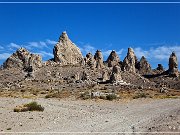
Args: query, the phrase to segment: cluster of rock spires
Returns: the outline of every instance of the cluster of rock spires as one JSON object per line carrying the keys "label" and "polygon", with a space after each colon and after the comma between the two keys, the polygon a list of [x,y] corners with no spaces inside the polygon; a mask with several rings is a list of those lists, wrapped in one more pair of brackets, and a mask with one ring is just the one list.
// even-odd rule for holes
{"label": "cluster of rock spires", "polygon": [[[74,65],[85,66],[86,68],[95,69],[101,69],[103,70],[102,75],[103,80],[106,81],[109,79],[112,83],[116,82],[122,79],[121,76],[121,71],[124,71],[132,73],[138,73],[142,75],[147,75],[153,74],[153,69],[152,71],[151,66],[143,55],[139,62],[132,48],[128,48],[127,56],[125,57],[123,61],[120,61],[120,59],[115,50],[112,51],[106,61],[103,60],[103,56],[101,51],[99,50],[96,51],[95,55],[94,55],[89,52],[84,58],[79,48],[73,43],[71,41],[68,37],[67,33],[63,32],[59,39],[58,43],[54,46],[53,53],[54,55],[53,62],[62,65],[62,66],[67,65]],[[4,62],[3,67],[4,68],[10,68],[14,67],[17,68],[21,68],[28,72],[29,73],[31,73],[42,66],[43,64],[41,56],[40,56],[36,54],[32,54],[29,52],[24,48],[20,48],[14,53]],[[177,77],[179,76],[178,67],[178,63],[176,54],[173,51],[169,59],[169,68],[167,72],[169,76]],[[158,64],[157,70],[160,71],[164,71],[164,70],[161,64]],[[112,73],[107,73],[105,69],[107,68],[111,69]],[[49,62],[51,62],[50,59]]]}
{"label": "cluster of rock spires", "polygon": [[27,76],[29,76],[29,77],[33,75],[32,73],[38,68],[42,67],[42,58],[41,56],[37,54],[33,54],[29,52],[29,51],[24,48],[21,48],[19,49],[8,58],[3,64],[3,68],[21,68],[28,73]]}

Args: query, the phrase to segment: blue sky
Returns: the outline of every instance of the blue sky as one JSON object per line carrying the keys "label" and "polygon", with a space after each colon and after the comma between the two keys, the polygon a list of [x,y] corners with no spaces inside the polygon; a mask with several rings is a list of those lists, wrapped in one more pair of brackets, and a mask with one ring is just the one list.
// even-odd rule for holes
{"label": "blue sky", "polygon": [[180,4],[0,4],[0,58],[0,64],[2,64],[8,56],[20,47],[25,47],[30,51],[34,53],[38,53],[42,55],[44,61],[53,57],[53,47],[58,40],[62,31],[67,31],[70,38],[77,46],[81,48],[83,55],[90,51],[93,53],[98,49],[102,50],[105,60],[112,49],[113,50],[117,50],[121,60],[123,60],[127,52],[127,47],[132,47],[139,59],[144,54],[154,69],[158,63],[162,63],[164,67],[168,67],[168,58],[171,52],[175,51],[180,60]]}

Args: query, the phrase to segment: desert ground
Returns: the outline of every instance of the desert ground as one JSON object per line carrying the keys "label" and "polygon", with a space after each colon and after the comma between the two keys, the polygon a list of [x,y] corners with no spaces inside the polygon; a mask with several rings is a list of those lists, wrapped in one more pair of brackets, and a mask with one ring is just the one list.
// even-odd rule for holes
{"label": "desert ground", "polygon": [[[2,97],[0,99],[0,134],[27,134],[31,133],[36,134],[89,134],[135,134],[167,134],[165,135],[174,134],[180,134],[180,99],[156,99],[146,98],[134,99],[130,100],[124,99],[110,101],[98,99],[84,100],[68,98],[63,99],[49,98],[46,99],[42,98],[36,98],[32,99],[24,98]],[[35,101],[42,105],[45,108],[43,112],[34,111],[22,112],[14,112],[13,110],[15,106],[31,102],[31,101]]]}

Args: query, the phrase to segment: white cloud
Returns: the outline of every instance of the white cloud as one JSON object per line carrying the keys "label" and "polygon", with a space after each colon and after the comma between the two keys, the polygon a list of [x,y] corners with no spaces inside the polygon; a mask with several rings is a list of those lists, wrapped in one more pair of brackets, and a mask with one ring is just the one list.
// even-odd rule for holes
{"label": "white cloud", "polygon": [[57,42],[49,39],[47,39],[46,42],[48,44],[53,45],[57,44]]}
{"label": "white cloud", "polygon": [[94,54],[95,53],[97,49],[89,44],[85,44],[83,47],[79,47],[81,51],[82,52],[86,54],[90,52],[90,53]]}
{"label": "white cloud", "polygon": [[103,56],[108,57],[112,50],[105,50],[103,51],[102,52]]}
{"label": "white cloud", "polygon": [[45,42],[41,41],[38,43],[42,46],[46,46],[45,47],[47,46]]}
{"label": "white cloud", "polygon": [[50,58],[54,57],[53,54],[45,51],[42,51],[35,53],[38,54],[42,56],[43,57],[52,57]]}
{"label": "white cloud", "polygon": [[35,47],[39,48],[39,42],[29,42],[28,44],[30,45],[28,46]]}
{"label": "white cloud", "polygon": [[157,60],[161,61],[165,60],[167,61],[170,55],[174,50],[179,60],[180,58],[180,46],[161,46],[156,48],[151,48],[148,50],[143,50],[142,48],[138,47],[139,48],[134,48],[135,53],[138,58],[141,58],[139,57],[144,56],[148,58],[153,60]]}
{"label": "white cloud", "polygon": [[11,54],[11,53],[1,53],[0,56],[0,60],[5,60],[12,55]]}
{"label": "white cloud", "polygon": [[8,47],[18,49],[22,46],[15,43],[10,43]]}
{"label": "white cloud", "polygon": [[145,56],[147,59],[149,52],[144,50],[139,47],[136,48],[134,48],[134,51],[137,57],[138,58],[142,58],[140,57]]}
{"label": "white cloud", "polygon": [[[106,60],[112,51],[113,50],[103,50],[102,52],[104,59],[105,60]],[[124,50],[125,49],[121,49],[117,51],[115,50],[117,54],[119,57],[120,59],[122,54],[122,53]]]}
{"label": "white cloud", "polygon": [[45,43],[47,42],[40,41],[38,42],[29,42],[28,45],[24,46],[28,49],[31,50],[33,48],[40,48],[38,49],[48,48],[47,44]]}

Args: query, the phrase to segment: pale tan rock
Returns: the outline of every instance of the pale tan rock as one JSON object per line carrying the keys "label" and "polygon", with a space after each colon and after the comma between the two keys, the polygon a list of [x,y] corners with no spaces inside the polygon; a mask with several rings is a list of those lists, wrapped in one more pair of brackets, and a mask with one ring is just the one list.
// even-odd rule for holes
{"label": "pale tan rock", "polygon": [[150,74],[152,72],[151,67],[151,66],[148,62],[144,56],[143,55],[137,65],[137,67],[139,71],[140,74]]}
{"label": "pale tan rock", "polygon": [[3,68],[22,68],[26,70],[27,69],[31,67],[32,68],[35,70],[37,68],[41,67],[42,65],[42,57],[40,55],[36,54],[32,54],[27,50],[25,48],[21,48],[19,49],[8,58],[3,64]]}
{"label": "pale tan rock", "polygon": [[108,67],[112,67],[116,65],[119,65],[120,59],[116,52],[116,51],[113,50],[110,54],[106,62],[108,63]]}
{"label": "pale tan rock", "polygon": [[53,52],[54,54],[54,61],[57,62],[61,63],[61,65],[71,65],[82,64],[84,59],[83,58],[82,54],[79,48],[73,43],[71,41],[68,37],[67,33],[65,32],[63,32],[59,39],[58,43],[54,46]]}
{"label": "pale tan rock", "polygon": [[170,54],[169,63],[169,71],[168,69],[169,73],[170,76],[178,77],[179,76],[178,67],[178,62],[177,57],[175,53],[176,52],[172,52],[171,56]]}
{"label": "pale tan rock", "polygon": [[101,51],[99,50],[97,50],[94,56],[94,58],[96,62],[96,66],[94,66],[98,69],[100,69],[104,67],[103,60],[103,56]]}
{"label": "pale tan rock", "polygon": [[85,61],[86,66],[87,66],[93,69],[95,68],[95,63],[96,63],[94,58],[92,54],[91,53],[87,53],[89,54],[86,54]]}
{"label": "pale tan rock", "polygon": [[104,83],[106,81],[109,80],[108,72],[107,71],[103,71],[102,75],[102,79]]}
{"label": "pale tan rock", "polygon": [[135,66],[136,64],[136,59],[137,59],[132,48],[128,48],[128,52],[126,57],[125,58],[123,62],[123,67],[124,71],[128,71],[134,73],[136,72]]}
{"label": "pale tan rock", "polygon": [[112,83],[116,83],[121,81],[122,80],[121,73],[121,68],[118,66],[114,66],[112,70],[112,73],[110,77],[110,82]]}

